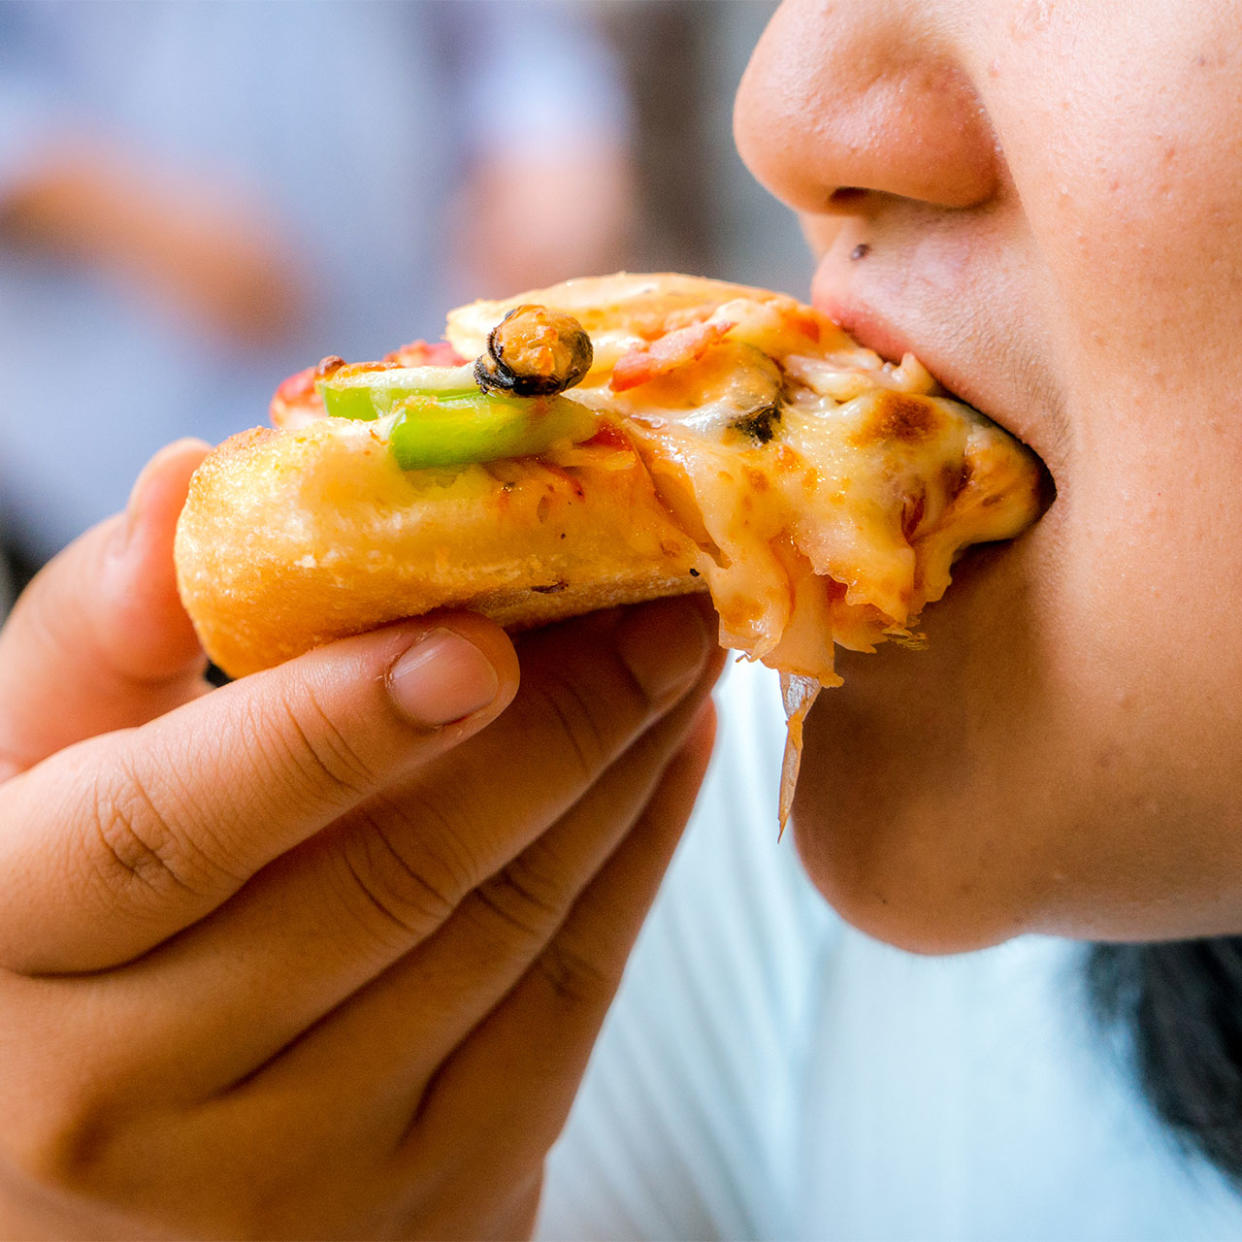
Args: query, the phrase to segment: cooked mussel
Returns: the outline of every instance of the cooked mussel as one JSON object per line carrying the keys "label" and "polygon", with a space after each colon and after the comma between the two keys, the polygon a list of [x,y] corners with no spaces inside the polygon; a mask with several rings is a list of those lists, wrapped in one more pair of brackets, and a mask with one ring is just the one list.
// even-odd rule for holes
{"label": "cooked mussel", "polygon": [[508,312],[489,334],[487,351],[476,360],[474,371],[475,380],[484,392],[499,391],[522,397],[546,396],[558,393],[579,383],[589,370],[593,359],[593,349],[589,336],[578,321],[570,315],[534,304],[524,304]]}

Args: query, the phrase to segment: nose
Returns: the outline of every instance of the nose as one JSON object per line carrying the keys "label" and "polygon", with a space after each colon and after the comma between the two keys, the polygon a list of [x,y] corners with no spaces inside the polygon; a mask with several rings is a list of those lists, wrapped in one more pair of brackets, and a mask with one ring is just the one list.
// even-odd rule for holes
{"label": "nose", "polygon": [[868,200],[885,194],[950,209],[977,206],[992,197],[998,182],[998,155],[986,113],[964,70],[934,26],[935,2],[916,6],[897,0],[786,0],[771,20],[750,61],[736,99],[734,125],[738,149],[753,174],[779,198],[803,213],[865,214]]}

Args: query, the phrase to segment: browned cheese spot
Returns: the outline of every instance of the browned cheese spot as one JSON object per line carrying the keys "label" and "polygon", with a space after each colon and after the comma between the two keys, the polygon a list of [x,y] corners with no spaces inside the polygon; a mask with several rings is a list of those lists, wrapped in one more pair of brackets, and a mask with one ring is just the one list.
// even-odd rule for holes
{"label": "browned cheese spot", "polygon": [[852,438],[857,447],[865,447],[871,444],[893,442],[916,444],[932,438],[941,428],[941,415],[933,405],[917,397],[891,392],[885,392],[878,395],[866,420]]}
{"label": "browned cheese spot", "polygon": [[746,478],[752,490],[757,493],[763,493],[770,489],[770,480],[765,472],[757,468],[749,467],[746,471]]}
{"label": "browned cheese spot", "polygon": [[942,482],[947,498],[951,501],[957,498],[969,483],[972,473],[972,467],[969,461],[964,460],[959,463],[946,463],[942,470]]}
{"label": "browned cheese spot", "polygon": [[783,471],[793,470],[800,464],[801,459],[798,453],[786,444],[777,444],[774,455],[776,467]]}
{"label": "browned cheese spot", "polygon": [[913,538],[925,514],[925,493],[921,488],[917,494],[909,494],[903,498],[902,511],[902,535],[908,543]]}

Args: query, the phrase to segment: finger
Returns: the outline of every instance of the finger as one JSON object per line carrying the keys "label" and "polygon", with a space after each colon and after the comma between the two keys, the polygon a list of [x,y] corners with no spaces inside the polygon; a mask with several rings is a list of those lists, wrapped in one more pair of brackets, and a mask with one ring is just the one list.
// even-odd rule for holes
{"label": "finger", "polygon": [[[501,1004],[496,1007],[434,1076],[404,1143],[403,1163],[406,1176],[418,1177],[447,1145],[454,1153],[454,1167],[460,1177],[502,1182],[541,1159],[562,1129],[608,1008],[615,996],[626,963],[693,806],[710,757],[716,719],[709,708],[666,773],[637,824],[579,898],[556,935]],[[444,1197],[456,1198],[450,1186]]]}
{"label": "finger", "polygon": [[139,476],[126,511],[92,529],[46,566],[23,594],[0,635],[0,780],[83,738],[145,722],[201,693],[205,659],[177,594],[172,553],[173,533],[192,473],[208,449],[201,441],[180,440],[158,453]]}
{"label": "finger", "polygon": [[[497,723],[455,754],[427,766],[399,794],[390,790],[273,864],[215,915],[125,971],[116,1003],[140,1009],[149,1044],[168,1049],[193,1049],[192,1066],[181,1073],[187,1090],[216,1091],[250,1072],[436,932],[477,886],[502,869],[573,807],[626,749],[686,691],[652,702],[625,666],[623,651],[635,665],[657,653],[684,677],[703,673],[708,642],[697,607],[682,603],[653,605],[620,623],[599,619],[569,626],[529,647],[519,698]],[[614,737],[605,743],[592,733],[600,761],[588,776],[573,766],[588,743],[568,736],[568,711],[549,696],[564,677]],[[460,824],[428,813],[424,781],[456,791],[473,808]],[[624,831],[626,813],[604,799],[595,801],[591,819],[576,821],[589,841]],[[449,981],[450,1006],[464,982],[458,974]],[[190,1013],[183,1003],[187,994],[203,999]]]}
{"label": "finger", "polygon": [[[318,1106],[330,1112],[365,1113],[372,1131],[377,1116],[386,1115],[393,1139],[404,1132],[426,1085],[444,1060],[507,993],[548,946],[580,894],[604,866],[667,782],[686,780],[686,815],[702,773],[679,767],[675,757],[699,724],[709,686],[705,680],[700,690],[643,735],[568,814],[468,897],[438,932],[399,961],[250,1080],[246,1092],[252,1097],[281,1098],[299,1082],[317,1082]],[[680,831],[680,821],[665,824],[671,836]]]}
{"label": "finger", "polygon": [[0,910],[0,963],[26,973],[98,969],[135,957],[212,911],[263,866],[388,785],[450,750],[495,718],[516,692],[517,657],[503,631],[481,616],[429,617],[332,644],[272,670],[243,679],[136,729],[96,738],[59,753],[0,787],[0,869],[7,877],[7,898]]}

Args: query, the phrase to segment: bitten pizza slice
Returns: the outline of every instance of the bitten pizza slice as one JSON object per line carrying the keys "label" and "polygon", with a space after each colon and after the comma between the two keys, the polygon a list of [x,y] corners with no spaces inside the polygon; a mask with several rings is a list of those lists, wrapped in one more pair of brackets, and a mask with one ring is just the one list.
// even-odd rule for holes
{"label": "bitten pizza slice", "polygon": [[233,675],[261,668],[340,636],[441,607],[475,609],[516,629],[610,605],[707,589],[720,617],[720,642],[783,673],[794,755],[802,718],[817,687],[835,685],[834,646],[869,652],[883,640],[917,641],[918,614],[948,588],[953,562],[968,545],[1013,538],[1042,511],[1044,476],[1038,458],[986,417],[945,396],[913,356],[894,366],[858,345],[827,318],[786,295],[684,275],[622,275],[576,280],[504,301],[479,301],[449,314],[446,343],[416,343],[369,364],[330,358],[284,382],[272,403],[273,429],[244,433],[213,451],[195,476],[176,539],[181,594],[210,655]]}

